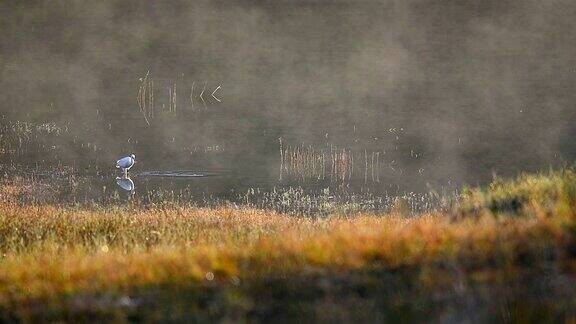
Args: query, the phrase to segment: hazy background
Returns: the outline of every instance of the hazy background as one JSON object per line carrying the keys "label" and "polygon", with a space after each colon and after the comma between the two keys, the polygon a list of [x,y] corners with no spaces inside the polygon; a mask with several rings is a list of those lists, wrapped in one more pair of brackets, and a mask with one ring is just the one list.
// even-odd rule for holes
{"label": "hazy background", "polygon": [[[286,0],[180,1],[51,1],[0,1],[0,109],[3,124],[12,121],[54,122],[69,128],[70,135],[57,139],[58,159],[70,164],[86,159],[86,150],[76,149],[78,142],[96,145],[91,158],[106,166],[127,152],[134,151],[142,162],[142,168],[221,168],[277,175],[279,136],[287,143],[324,146],[331,144],[356,150],[382,151],[382,182],[422,188],[428,184],[465,183],[476,184],[490,178],[492,173],[507,175],[541,169],[575,160],[576,108],[576,4],[570,0],[482,1],[472,0],[290,1]],[[135,102],[140,79],[149,70],[154,81],[157,114],[148,128]],[[197,97],[193,111],[188,96],[193,81],[198,89],[207,81],[207,109]],[[178,113],[162,112],[162,104],[168,105],[168,86],[177,82]],[[220,104],[208,95],[219,85]],[[198,153],[214,152],[209,158]],[[31,154],[27,162],[40,158]]]}

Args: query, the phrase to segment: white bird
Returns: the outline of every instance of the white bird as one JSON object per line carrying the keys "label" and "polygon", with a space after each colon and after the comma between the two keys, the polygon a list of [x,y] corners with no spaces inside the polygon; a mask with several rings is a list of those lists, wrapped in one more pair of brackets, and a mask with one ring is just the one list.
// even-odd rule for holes
{"label": "white bird", "polygon": [[116,168],[118,168],[122,169],[125,178],[127,178],[127,172],[136,162],[134,153],[129,156],[125,157],[118,160],[116,164]]}

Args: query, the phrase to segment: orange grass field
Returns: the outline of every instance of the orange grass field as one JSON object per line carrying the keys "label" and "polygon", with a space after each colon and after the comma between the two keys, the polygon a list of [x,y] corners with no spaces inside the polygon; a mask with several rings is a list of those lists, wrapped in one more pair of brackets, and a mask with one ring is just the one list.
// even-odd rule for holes
{"label": "orange grass field", "polygon": [[[506,291],[502,287],[530,285],[553,273],[570,283],[576,271],[576,176],[571,169],[539,175],[524,175],[513,181],[495,180],[491,186],[481,189],[465,189],[462,198],[450,210],[420,215],[382,214],[362,214],[309,217],[278,214],[263,210],[227,208],[206,209],[187,207],[107,207],[92,209],[38,205],[23,206],[9,198],[16,189],[6,183],[1,191],[0,216],[0,312],[3,320],[151,320],[182,319],[191,321],[218,320],[250,321],[303,318],[321,321],[397,319],[420,320],[461,313],[449,307],[460,298],[475,300],[479,293],[489,306],[477,306],[487,314],[479,319],[573,319],[575,294],[569,296],[550,294],[546,302],[525,300],[540,311],[526,315],[523,310],[524,292],[512,293],[503,309],[491,310],[492,294],[469,288],[486,286]],[[453,292],[457,283],[466,287],[463,297]]]}

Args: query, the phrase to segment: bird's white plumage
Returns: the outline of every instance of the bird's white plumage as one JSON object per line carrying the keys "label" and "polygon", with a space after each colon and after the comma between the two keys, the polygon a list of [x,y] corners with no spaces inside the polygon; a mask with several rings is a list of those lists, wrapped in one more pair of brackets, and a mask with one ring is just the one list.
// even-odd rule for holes
{"label": "bird's white plumage", "polygon": [[116,168],[121,168],[124,174],[124,177],[127,177],[127,173],[128,171],[135,163],[136,162],[134,153],[129,156],[125,157],[118,160],[116,164]]}
{"label": "bird's white plumage", "polygon": [[135,156],[133,155],[119,159],[117,162],[116,167],[119,168],[125,169],[129,169],[134,165],[135,161]]}

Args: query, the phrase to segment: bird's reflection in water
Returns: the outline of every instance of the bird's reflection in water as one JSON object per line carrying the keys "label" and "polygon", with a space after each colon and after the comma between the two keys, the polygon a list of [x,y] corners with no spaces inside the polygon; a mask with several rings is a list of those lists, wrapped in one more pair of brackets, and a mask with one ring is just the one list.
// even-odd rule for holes
{"label": "bird's reflection in water", "polygon": [[135,186],[133,181],[128,177],[117,177],[116,180],[117,185],[131,194],[134,194]]}

